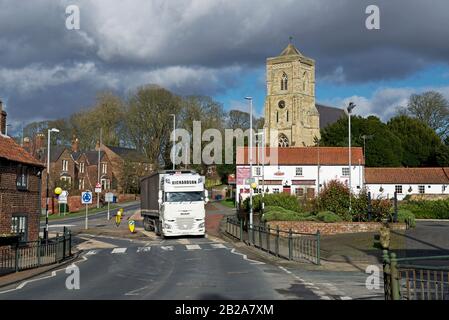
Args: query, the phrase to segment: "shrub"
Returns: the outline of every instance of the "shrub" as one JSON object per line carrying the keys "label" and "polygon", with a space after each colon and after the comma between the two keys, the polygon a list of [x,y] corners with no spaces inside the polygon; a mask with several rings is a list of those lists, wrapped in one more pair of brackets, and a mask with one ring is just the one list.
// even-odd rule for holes
{"label": "shrub", "polygon": [[415,227],[416,225],[415,216],[410,210],[404,209],[399,209],[398,212],[398,222],[400,222],[405,223],[408,219],[409,224],[411,227]]}
{"label": "shrub", "polygon": [[424,200],[403,202],[399,205],[400,209],[406,209],[412,212],[416,218],[427,219],[449,219],[449,199],[444,200],[438,200],[434,201]]}
{"label": "shrub", "polygon": [[319,221],[322,221],[327,223],[340,222],[342,221],[342,218],[334,213],[329,211],[322,211],[317,214],[316,217]]}
{"label": "shrub", "polygon": [[385,219],[389,219],[392,206],[392,204],[390,200],[386,199],[376,199],[371,201],[372,211],[372,221],[379,221],[379,222]]}
{"label": "shrub", "polygon": [[333,180],[325,184],[319,195],[319,208],[323,211],[331,211],[337,215],[345,221],[352,221],[352,217],[348,210],[349,206],[349,188],[341,182]]}
{"label": "shrub", "polygon": [[277,206],[267,206],[265,210],[263,217],[263,221],[316,221],[316,218],[313,216],[293,211]]}
{"label": "shrub", "polygon": [[[295,196],[284,193],[280,193],[278,194],[265,194],[264,199],[265,207],[272,206],[281,207],[285,209],[297,212],[301,212],[302,210],[297,198]],[[261,201],[262,197],[259,193],[258,195],[253,196],[253,209],[256,213],[261,210]],[[246,211],[249,211],[249,197],[244,200],[244,207]]]}

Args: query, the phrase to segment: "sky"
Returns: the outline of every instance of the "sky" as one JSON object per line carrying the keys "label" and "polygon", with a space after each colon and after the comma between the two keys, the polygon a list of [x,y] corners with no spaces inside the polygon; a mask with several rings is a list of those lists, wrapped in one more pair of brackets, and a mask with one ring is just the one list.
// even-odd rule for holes
{"label": "sky", "polygon": [[[394,115],[397,106],[405,106],[409,95],[435,89],[449,98],[449,2],[445,0],[338,0],[232,0],[59,0],[0,0],[0,98],[6,107],[11,132],[19,132],[24,124],[33,121],[61,118],[94,104],[96,93],[103,90],[113,90],[125,98],[138,87],[147,84],[157,84],[181,95],[202,94],[212,96],[227,109],[249,110],[244,96],[252,96],[257,115],[262,115],[265,96],[265,63],[267,58],[279,55],[292,37],[294,45],[305,55],[316,60],[316,100],[320,103],[342,108],[350,101],[357,103],[354,113],[365,116],[373,114],[385,121]],[[80,30],[69,30],[66,26],[66,7],[74,4],[80,9]],[[364,23],[369,15],[365,11],[370,4],[378,6],[380,14],[379,30],[369,30]]]}

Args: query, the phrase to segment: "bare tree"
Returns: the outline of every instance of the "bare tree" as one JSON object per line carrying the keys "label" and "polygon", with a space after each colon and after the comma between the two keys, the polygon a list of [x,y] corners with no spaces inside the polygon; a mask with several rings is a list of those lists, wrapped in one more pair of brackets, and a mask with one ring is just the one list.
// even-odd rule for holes
{"label": "bare tree", "polygon": [[415,117],[425,123],[430,127],[435,130],[438,135],[443,139],[449,134],[449,103],[440,92],[429,91],[422,94],[414,94],[410,96],[407,108],[407,112],[410,116]]}

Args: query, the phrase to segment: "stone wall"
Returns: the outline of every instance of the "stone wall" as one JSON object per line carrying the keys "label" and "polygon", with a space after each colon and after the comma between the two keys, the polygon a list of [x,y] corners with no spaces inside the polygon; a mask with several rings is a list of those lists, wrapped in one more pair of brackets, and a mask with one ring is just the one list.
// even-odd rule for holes
{"label": "stone wall", "polygon": [[[382,224],[377,222],[350,222],[328,223],[321,222],[301,221],[272,221],[267,224],[272,228],[276,228],[277,225],[282,230],[288,230],[291,228],[293,232],[306,233],[315,233],[319,230],[322,235],[330,235],[348,233],[373,232],[377,232],[381,228]],[[405,230],[407,226],[403,223],[398,223],[396,224],[389,224],[393,230]]]}

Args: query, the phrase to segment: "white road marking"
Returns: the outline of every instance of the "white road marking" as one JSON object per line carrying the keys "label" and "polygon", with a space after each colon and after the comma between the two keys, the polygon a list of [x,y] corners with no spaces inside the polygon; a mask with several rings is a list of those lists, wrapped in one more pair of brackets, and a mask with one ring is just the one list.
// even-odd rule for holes
{"label": "white road marking", "polygon": [[220,243],[214,243],[210,245],[214,248],[226,248],[226,246],[224,244]]}
{"label": "white road marking", "polygon": [[114,248],[111,253],[113,254],[120,253],[125,253],[127,249],[128,248]]}
{"label": "white road marking", "polygon": [[127,293],[125,293],[125,296],[137,296],[141,294],[137,292],[144,290],[149,287],[151,286],[146,286],[138,289],[136,289],[131,291]]}
{"label": "white road marking", "polygon": [[[19,290],[26,286],[29,283],[54,277],[56,276],[57,272],[68,270],[66,269],[70,266],[52,271],[50,275],[42,277],[36,279],[28,280],[22,282],[15,288],[3,291],[0,291],[0,294],[2,294],[14,291]],[[80,263],[88,260],[88,259],[85,254],[80,257],[84,260],[73,263],[70,265],[77,265],[77,263]]]}
{"label": "white road marking", "polygon": [[88,251],[85,255],[85,256],[94,255],[98,253],[100,251],[98,250],[92,250]]}
{"label": "white road marking", "polygon": [[348,296],[343,296],[342,295],[341,300],[352,300],[352,298]]}
{"label": "white road marking", "polygon": [[49,228],[57,228],[68,227],[72,227],[76,225],[68,224],[56,224],[54,225],[49,225]]}
{"label": "white road marking", "polygon": [[231,253],[238,255],[240,255],[244,258],[243,259],[248,261],[252,264],[266,264],[264,263],[259,261],[253,260],[247,258],[247,255],[237,252],[234,248],[231,251]]}
{"label": "white road marking", "polygon": [[326,296],[321,296],[320,298],[323,300],[332,300],[330,297]]}
{"label": "white road marking", "polygon": [[146,247],[138,247],[137,252],[137,253],[142,252],[149,252],[151,249],[152,248],[148,246]]}
{"label": "white road marking", "polygon": [[160,248],[165,251],[173,251],[174,249],[174,247],[172,246],[161,246]]}
{"label": "white road marking", "polygon": [[201,247],[198,245],[186,245],[186,249],[189,250],[201,250]]}
{"label": "white road marking", "polygon": [[280,269],[289,274],[292,274],[292,272],[281,266],[279,266]]}

